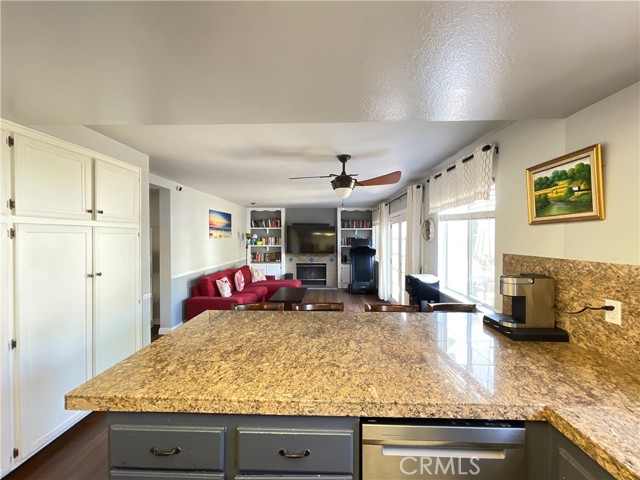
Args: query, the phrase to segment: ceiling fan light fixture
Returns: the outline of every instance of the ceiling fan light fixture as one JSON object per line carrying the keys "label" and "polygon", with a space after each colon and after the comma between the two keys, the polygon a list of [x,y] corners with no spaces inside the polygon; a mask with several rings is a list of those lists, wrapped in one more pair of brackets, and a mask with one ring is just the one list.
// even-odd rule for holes
{"label": "ceiling fan light fixture", "polygon": [[355,185],[355,180],[351,177],[347,175],[339,175],[330,182],[337,196],[342,199],[347,198],[351,193]]}

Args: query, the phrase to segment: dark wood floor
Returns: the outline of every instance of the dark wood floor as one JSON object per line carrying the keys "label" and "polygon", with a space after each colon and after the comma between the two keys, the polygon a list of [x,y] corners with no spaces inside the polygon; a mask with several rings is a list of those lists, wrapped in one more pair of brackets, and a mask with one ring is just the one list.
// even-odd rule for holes
{"label": "dark wood floor", "polygon": [[[3,480],[108,480],[108,451],[106,414],[101,412],[94,412],[84,419],[15,470],[3,478]],[[364,311],[364,303],[377,303],[381,301],[374,295],[349,294],[343,290],[331,289],[309,289],[304,298],[304,302],[345,302],[345,311],[359,312]],[[154,341],[157,337],[154,331],[152,337]]]}

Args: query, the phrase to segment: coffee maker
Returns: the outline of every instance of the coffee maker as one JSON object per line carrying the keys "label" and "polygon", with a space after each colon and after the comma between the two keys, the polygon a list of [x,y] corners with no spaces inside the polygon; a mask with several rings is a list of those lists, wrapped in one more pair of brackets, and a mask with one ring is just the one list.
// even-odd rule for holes
{"label": "coffee maker", "polygon": [[488,314],[484,316],[483,321],[486,325],[515,340],[556,341],[568,341],[568,333],[564,330],[555,327],[554,309],[555,301],[555,287],[553,278],[538,274],[521,274],[517,275],[500,275],[500,293],[505,296],[510,297],[512,302],[512,315],[494,314]]}

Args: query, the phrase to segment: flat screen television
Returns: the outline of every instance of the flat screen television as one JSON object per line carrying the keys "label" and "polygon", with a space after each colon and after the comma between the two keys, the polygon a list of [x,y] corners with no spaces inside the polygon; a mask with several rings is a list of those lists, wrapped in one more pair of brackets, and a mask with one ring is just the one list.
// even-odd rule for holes
{"label": "flat screen television", "polygon": [[336,254],[336,227],[328,225],[308,224],[295,224],[287,226],[286,245],[286,252],[294,254]]}

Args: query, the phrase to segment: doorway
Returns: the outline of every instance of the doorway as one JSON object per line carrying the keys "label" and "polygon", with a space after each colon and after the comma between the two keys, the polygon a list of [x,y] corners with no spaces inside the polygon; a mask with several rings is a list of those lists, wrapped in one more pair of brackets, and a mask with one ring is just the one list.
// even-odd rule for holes
{"label": "doorway", "polygon": [[171,331],[171,263],[170,204],[170,189],[150,184],[149,189],[150,223],[151,292],[152,296],[151,309],[152,323],[151,327],[152,341],[160,335]]}

